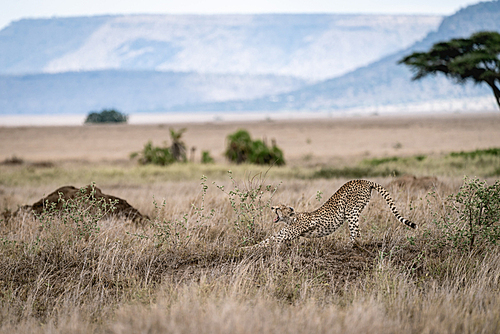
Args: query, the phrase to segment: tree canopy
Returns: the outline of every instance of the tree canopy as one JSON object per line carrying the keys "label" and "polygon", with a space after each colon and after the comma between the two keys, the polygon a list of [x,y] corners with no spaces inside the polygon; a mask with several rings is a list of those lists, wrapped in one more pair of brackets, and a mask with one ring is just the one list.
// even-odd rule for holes
{"label": "tree canopy", "polygon": [[451,39],[450,41],[437,43],[427,52],[415,52],[401,59],[398,63],[407,65],[413,70],[414,74],[413,80],[418,80],[430,74],[442,73],[448,77],[457,81],[460,85],[468,81],[472,81],[477,84],[484,83],[490,86],[493,91],[497,103],[500,109],[500,90],[499,86],[500,82],[500,34],[496,32],[484,32],[474,33],[470,38],[463,38]]}
{"label": "tree canopy", "polygon": [[104,109],[100,112],[92,112],[88,114],[85,123],[126,123],[128,119],[128,116],[114,109]]}

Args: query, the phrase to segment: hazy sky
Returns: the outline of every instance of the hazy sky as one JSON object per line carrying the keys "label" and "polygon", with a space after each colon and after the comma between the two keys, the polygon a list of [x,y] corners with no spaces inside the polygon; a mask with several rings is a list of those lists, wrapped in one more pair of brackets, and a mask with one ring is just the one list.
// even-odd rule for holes
{"label": "hazy sky", "polygon": [[386,14],[438,14],[449,15],[466,6],[480,1],[478,0],[306,0],[189,0],[61,0],[0,0],[0,30],[12,21],[24,18],[42,18],[68,16],[82,16],[106,14],[177,14],[252,13],[363,13]]}

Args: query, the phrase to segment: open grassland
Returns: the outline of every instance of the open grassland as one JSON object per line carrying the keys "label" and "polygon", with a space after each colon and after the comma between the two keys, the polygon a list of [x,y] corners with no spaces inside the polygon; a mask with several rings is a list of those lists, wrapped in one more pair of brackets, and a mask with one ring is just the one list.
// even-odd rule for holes
{"label": "open grassland", "polygon": [[[0,225],[0,332],[19,333],[256,333],[311,333],[497,333],[500,328],[500,247],[490,240],[495,229],[478,238],[472,247],[455,242],[463,219],[454,209],[458,205],[446,197],[460,193],[464,174],[486,180],[490,186],[499,179],[500,157],[491,148],[500,147],[500,140],[490,127],[495,121],[494,116],[465,117],[445,121],[438,119],[389,120],[387,126],[379,119],[354,124],[342,119],[336,131],[366,144],[348,153],[351,143],[333,145],[331,152],[322,146],[315,150],[310,147],[323,125],[305,131],[300,144],[280,138],[280,128],[268,133],[256,124],[245,126],[255,136],[275,137],[286,155],[294,149],[286,167],[233,166],[221,161],[213,165],[177,164],[166,167],[137,165],[126,158],[130,152],[139,150],[149,138],[141,137],[131,148],[120,150],[113,138],[117,128],[108,128],[109,140],[103,134],[94,157],[90,157],[85,144],[58,152],[57,140],[32,138],[25,147],[13,140],[2,143],[3,160],[15,155],[25,161],[19,165],[0,165],[0,210],[4,213],[34,202],[62,185],[84,186],[92,181],[106,193],[120,196],[151,219],[140,224],[121,217],[100,218],[77,206],[61,214],[46,213],[38,218],[21,210],[15,216],[2,218]],[[300,239],[287,246],[259,251],[240,252],[240,246],[258,242],[283,227],[272,224],[271,204],[286,203],[298,210],[312,210],[320,205],[347,180],[358,177],[367,178],[386,186],[401,214],[419,225],[419,230],[409,230],[394,218],[382,197],[375,193],[361,216],[360,247],[347,248],[349,236],[346,225],[331,236],[317,240]],[[395,183],[396,175],[407,174],[436,177],[425,183]],[[0,129],[1,136],[8,130],[13,138],[25,131],[36,133],[42,138],[51,134],[46,128]],[[427,129],[439,127],[433,146],[409,147],[430,140]],[[96,131],[105,127],[82,127],[75,130],[96,141]],[[186,136],[186,143],[204,150],[203,143]],[[52,154],[38,155],[32,145],[41,147]],[[484,132],[468,129],[468,122],[485,128]],[[384,151],[386,132],[395,134]],[[455,146],[446,143],[445,137],[456,138]],[[216,127],[228,124],[208,125],[206,135]],[[197,135],[203,137],[203,125],[197,125]],[[378,129],[380,137],[365,138]],[[404,132],[416,143],[405,142]],[[470,140],[456,139],[466,134]],[[7,153],[7,146],[17,148]],[[463,151],[476,153],[450,154]]]}
{"label": "open grassland", "polygon": [[497,114],[462,114],[431,116],[383,116],[341,118],[295,121],[276,121],[237,123],[227,123],[219,122],[199,124],[149,125],[99,125],[72,127],[36,127],[0,128],[0,161],[16,156],[30,163],[68,161],[80,163],[112,162],[116,164],[126,163],[130,153],[140,151],[147,141],[152,141],[155,146],[169,140],[169,129],[187,128],[182,138],[189,148],[196,147],[194,160],[199,163],[202,150],[209,150],[217,163],[225,163],[223,153],[226,143],[226,136],[241,128],[247,129],[254,138],[271,140],[276,139],[278,146],[283,149],[288,165],[312,167],[325,164],[334,165],[356,161],[360,159],[398,156],[405,157],[424,154],[431,156],[454,151],[481,149],[500,146],[500,118]]}

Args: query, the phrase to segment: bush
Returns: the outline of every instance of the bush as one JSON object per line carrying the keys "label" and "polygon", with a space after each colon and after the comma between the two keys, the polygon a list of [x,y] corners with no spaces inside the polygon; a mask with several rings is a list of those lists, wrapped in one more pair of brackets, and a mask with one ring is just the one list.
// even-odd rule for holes
{"label": "bush", "polygon": [[[214,181],[213,183],[216,187],[227,195],[235,217],[234,226],[240,235],[241,239],[241,245],[249,245],[255,243],[257,238],[262,237],[262,225],[258,225],[257,222],[261,222],[266,212],[270,208],[271,201],[278,188],[281,183],[277,185],[266,184],[265,175],[259,173],[249,178],[244,183],[240,184],[234,179],[231,171],[228,171],[228,175],[231,181],[232,185],[231,189],[226,189],[224,185],[217,185]],[[206,192],[206,177],[203,175],[202,180],[203,191]]]}
{"label": "bush", "polygon": [[100,112],[91,112],[87,117],[85,121],[86,125],[88,123],[126,123],[128,119],[128,116],[120,112],[113,109],[105,109]]}
{"label": "bush", "polygon": [[170,147],[158,147],[154,146],[150,140],[144,147],[141,152],[135,152],[131,154],[131,158],[136,158],[134,157],[140,156],[138,160],[140,164],[152,164],[165,166],[173,163],[176,161],[170,151]]}
{"label": "bush", "polygon": [[151,141],[146,144],[141,152],[135,152],[130,155],[132,159],[139,156],[139,163],[144,164],[168,165],[178,161],[182,162],[186,162],[186,146],[181,140],[182,134],[187,130],[184,128],[177,131],[170,129],[170,134],[172,142],[171,146],[158,147],[154,146]]}
{"label": "bush", "polygon": [[265,141],[259,140],[252,141],[249,133],[245,130],[241,129],[232,134],[228,135],[227,140],[228,143],[225,155],[231,162],[241,163],[246,162],[257,164],[274,164],[279,166],[285,164],[284,156],[282,150],[278,148],[273,140],[272,146],[270,148]]}
{"label": "bush", "polygon": [[225,154],[228,159],[232,162],[241,163],[247,161],[249,158],[252,142],[251,138],[249,134],[246,130],[239,130],[234,133],[227,136],[228,145]]}
{"label": "bush", "polygon": [[203,164],[214,163],[214,160],[210,154],[210,152],[208,151],[202,151],[201,163]]}
{"label": "bush", "polygon": [[444,238],[439,242],[443,245],[447,245],[460,250],[471,250],[478,245],[484,245],[497,244],[500,240],[500,182],[498,179],[493,185],[489,185],[484,181],[480,181],[477,179],[468,179],[466,178],[458,193],[447,198],[447,210],[445,214],[434,221],[439,229],[443,232]]}
{"label": "bush", "polygon": [[[58,203],[45,201],[43,211],[39,214],[35,213],[41,224],[42,229],[49,231],[49,234],[57,234],[61,233],[61,227],[56,224],[60,221],[69,228],[73,237],[86,240],[96,235],[100,229],[98,225],[99,221],[115,210],[119,200],[107,199],[103,197],[100,198],[96,197],[96,188],[93,182],[89,188],[85,187],[80,188],[79,193],[73,198],[65,199],[62,192],[59,193]],[[57,203],[63,204],[61,209],[57,209]],[[56,238],[60,239],[58,235]]]}

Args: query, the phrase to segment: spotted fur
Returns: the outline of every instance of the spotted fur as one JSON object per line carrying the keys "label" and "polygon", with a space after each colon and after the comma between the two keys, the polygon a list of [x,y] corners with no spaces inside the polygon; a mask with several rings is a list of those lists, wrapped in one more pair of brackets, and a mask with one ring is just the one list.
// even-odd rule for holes
{"label": "spotted fur", "polygon": [[416,229],[417,225],[402,217],[398,212],[387,190],[377,183],[365,180],[353,180],[346,183],[329,199],[319,208],[311,212],[296,212],[292,207],[283,205],[275,206],[270,208],[276,213],[275,223],[280,222],[288,224],[275,235],[254,246],[263,246],[267,245],[271,242],[288,242],[301,236],[311,238],[321,237],[329,235],[336,231],[346,220],[349,225],[351,243],[360,235],[359,228],[359,215],[371,198],[371,193],[372,189],[377,190],[384,198],[395,217],[402,223],[412,228]]}

